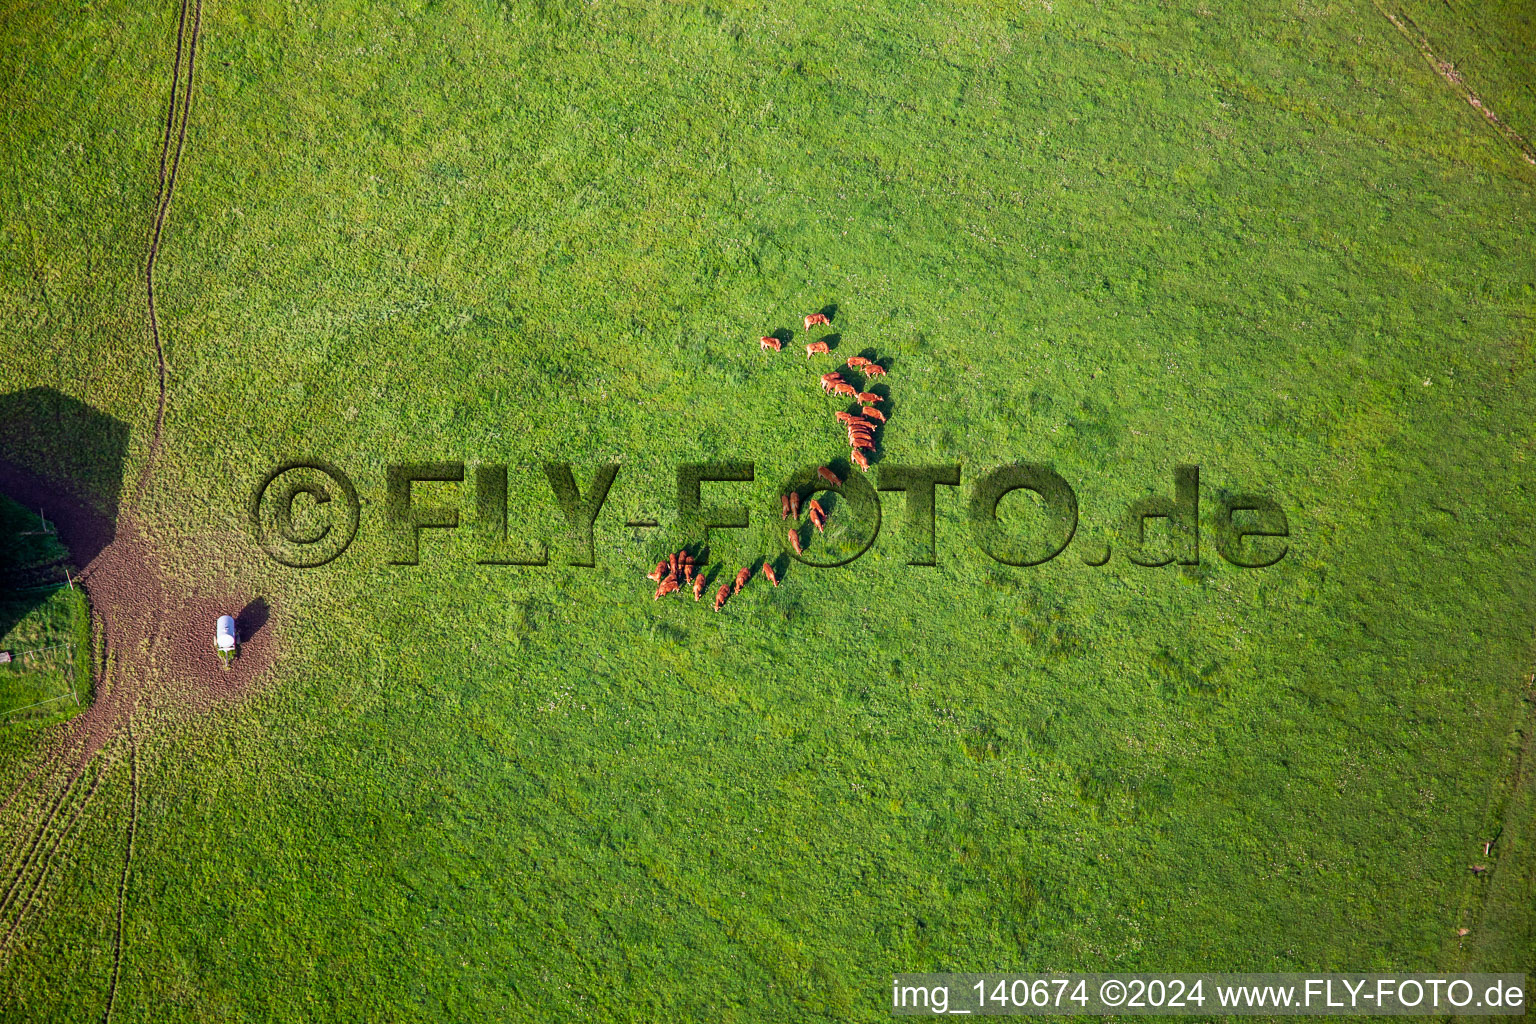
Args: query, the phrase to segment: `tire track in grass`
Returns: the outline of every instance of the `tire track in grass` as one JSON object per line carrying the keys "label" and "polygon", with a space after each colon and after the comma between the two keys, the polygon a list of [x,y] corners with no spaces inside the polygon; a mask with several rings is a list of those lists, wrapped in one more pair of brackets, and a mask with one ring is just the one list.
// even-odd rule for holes
{"label": "tire track in grass", "polygon": [[[52,805],[42,812],[42,819],[33,829],[23,825],[15,830],[6,843],[4,851],[0,856],[0,866],[12,879],[0,899],[0,916],[10,900],[13,887],[25,873],[34,849],[54,820],[59,809],[81,774],[95,756],[91,750],[66,773],[61,776],[53,770],[68,754],[89,741],[90,731],[75,727],[64,740],[55,744],[42,761],[16,786],[0,805],[0,812],[6,810],[19,794],[40,777],[43,781],[36,797],[19,816],[24,824],[34,808],[47,802],[50,790],[57,785]],[[103,643],[101,668],[97,674],[98,686],[92,705],[103,702],[111,695],[114,674],[110,671],[106,648],[106,632],[104,628],[101,633]],[[20,865],[15,862],[19,852],[22,858]],[[4,943],[0,943],[0,954],[4,951]]]}
{"label": "tire track in grass", "polygon": [[[114,692],[117,664],[109,662],[106,645],[110,622],[104,619],[101,626],[102,648],[98,687],[90,709],[82,716],[72,722],[70,734],[55,745],[45,758],[17,785],[0,806],[2,812],[34,780],[41,776],[43,782],[36,797],[19,817],[25,822],[39,806],[46,806],[36,827],[19,827],[7,842],[0,864],[11,879],[0,899],[1,916],[12,898],[14,887],[28,870],[38,843],[53,823],[61,807],[81,775],[106,742],[96,740],[94,750],[92,729],[79,727],[110,702]],[[86,750],[62,774],[53,770],[61,761],[68,762],[64,756],[83,746]],[[54,794],[50,806],[47,797],[50,792]],[[19,864],[15,861],[19,852],[22,859]],[[0,943],[0,953],[4,952],[4,943]]]}
{"label": "tire track in grass", "polygon": [[[0,805],[0,814],[8,810],[12,802],[35,781],[42,779],[42,785],[38,793],[39,797],[48,792],[50,782],[56,780],[51,770],[64,754],[79,744],[79,738],[75,737],[56,744],[46,757],[23,778]],[[23,829],[11,834],[0,854],[0,868],[10,865],[19,847],[25,843],[28,833]],[[29,815],[21,812],[20,816],[24,821]]]}
{"label": "tire track in grass", "polygon": [[[62,741],[53,743],[41,761],[17,783],[0,803],[0,814],[4,813],[18,796],[40,776],[47,779],[55,763],[82,743],[86,737],[81,729],[70,727]],[[88,604],[92,628],[92,638],[101,637],[100,667],[93,666],[92,677],[93,687],[92,704],[102,700],[110,690],[112,680],[110,675],[104,615],[96,608]],[[0,855],[0,865],[8,864],[15,849],[26,837],[25,831],[20,831],[7,841],[4,853]],[[97,657],[93,641],[92,661]]]}
{"label": "tire track in grass", "polygon": [[130,780],[130,813],[127,828],[127,842],[122,873],[118,887],[112,973],[109,984],[107,1003],[103,1017],[103,1024],[110,1024],[120,980],[123,948],[123,929],[126,897],[128,891],[136,832],[139,792],[137,747],[130,719],[128,726]]}
{"label": "tire track in grass", "polygon": [[0,943],[0,952],[7,949],[31,910],[38,905],[38,898],[46,881],[55,856],[64,844],[96,794],[111,764],[110,759],[104,758],[89,788],[45,857],[29,891],[23,901],[16,905],[14,920]]}
{"label": "tire track in grass", "polygon": [[[141,501],[160,453],[165,416],[167,367],[155,299],[155,272],[164,230],[184,150],[195,78],[195,63],[201,23],[201,0],[181,0],[168,114],[161,152],[156,210],[145,266],[147,308],[156,360],[157,397],[155,422],[148,453],[135,490],[135,503]],[[130,795],[125,855],[118,888],[113,948],[113,965],[102,1022],[110,1022],[114,1009],[122,971],[126,901],[130,886],[139,801],[139,776],[138,755],[132,717],[138,706],[136,699],[125,717],[129,749]],[[162,630],[163,618],[158,608],[153,611],[154,637]],[[184,77],[182,73],[182,51],[184,38],[186,56]],[[172,124],[175,128],[175,149],[171,155]],[[192,14],[190,35],[186,31],[188,11]]]}
{"label": "tire track in grass", "polygon": [[[20,828],[8,842],[3,859],[7,887],[0,897],[0,927],[11,921],[0,943],[0,961],[8,958],[10,945],[43,893],[55,859],[84,816],[115,758],[110,753],[125,728],[127,735],[130,787],[124,859],[118,886],[112,968],[104,1020],[111,1019],[122,971],[126,901],[130,889],[139,803],[139,764],[133,720],[152,669],[152,654],[165,623],[159,592],[123,594],[136,555],[143,556],[131,512],[126,510],[123,523],[133,538],[116,537],[119,559],[97,557],[84,576],[87,583],[100,573],[104,585],[118,600],[128,597],[122,624],[108,608],[93,609],[93,620],[102,639],[97,688],[90,706],[40,763],[0,802],[2,812],[40,780],[37,790],[23,801],[22,819],[38,820],[36,826]],[[168,373],[156,299],[156,268],[185,145],[195,77],[195,64],[201,25],[201,0],[180,0],[170,91],[157,175],[157,195],[144,266],[144,281],[150,332],[154,346],[157,388],[155,419],[145,463],[136,482],[133,505],[141,503],[160,455],[165,419]],[[84,796],[72,804],[76,784],[99,754],[104,759]],[[149,649],[140,654],[117,635],[120,628],[150,639]],[[140,567],[153,570],[152,562],[139,557]],[[67,806],[72,810],[59,828],[60,816]],[[132,615],[135,603],[148,615]]]}
{"label": "tire track in grass", "polygon": [[[150,479],[161,448],[165,412],[167,369],[156,304],[155,273],[161,243],[185,143],[193,89],[196,51],[200,33],[201,0],[181,0],[169,105],[160,158],[156,207],[145,265],[145,280],[149,325],[156,356],[157,388],[156,414],[148,452],[136,486],[135,500],[141,499]],[[189,10],[192,16],[190,36],[186,33]],[[186,56],[184,76],[181,70],[184,43]],[[174,154],[172,150],[173,128],[175,140]]]}
{"label": "tire track in grass", "polygon": [[1532,840],[1536,835],[1536,815],[1532,814],[1536,777],[1536,692],[1536,673],[1526,675],[1524,692],[1510,729],[1522,739],[1492,780],[1483,817],[1483,836],[1491,835],[1481,859],[1487,863],[1486,880],[1472,874],[1465,876],[1463,904],[1457,918],[1466,925],[1461,932],[1471,932],[1471,950],[1462,948],[1459,970],[1495,969],[1515,951],[1522,947],[1536,917],[1523,909],[1530,905],[1525,893],[1533,865]]}
{"label": "tire track in grass", "polygon": [[[27,787],[41,776],[45,776],[59,759],[67,752],[79,744],[80,736],[76,734],[59,743],[55,744],[40,763],[35,767],[19,782],[14,786],[11,792],[0,804],[0,813],[5,812],[11,804]],[[19,837],[13,837],[8,843],[4,854],[0,856],[0,865],[8,862],[12,851],[19,841]]]}
{"label": "tire track in grass", "polygon": [[4,892],[0,897],[0,918],[4,915],[23,885],[26,877],[40,855],[44,839],[73,788],[73,777],[63,783],[45,813],[43,820],[30,832],[29,841],[24,840],[25,850],[18,865],[11,870]]}
{"label": "tire track in grass", "polygon": [[1443,60],[1433,51],[1426,36],[1405,13],[1394,13],[1379,0],[1373,0],[1374,7],[1411,43],[1458,95],[1483,116],[1486,122],[1498,132],[1520,155],[1527,163],[1536,166],[1536,147],[1496,115],[1466,83],[1451,63]]}
{"label": "tire track in grass", "polygon": [[[89,743],[91,732],[79,729],[74,736],[59,744],[41,766],[33,771],[33,777],[48,770],[47,779],[57,781],[62,778],[51,805],[35,828],[18,830],[9,842],[2,861],[11,879],[0,899],[0,927],[8,910],[17,910],[18,917],[0,943],[0,959],[4,956],[16,927],[31,908],[35,897],[47,875],[55,856],[73,829],[98,789],[104,772],[113,760],[104,742],[91,751]],[[38,861],[39,846],[53,826],[78,780],[100,753],[104,760],[85,796],[57,838],[42,856],[40,869],[26,898],[19,904],[12,903]],[[87,750],[66,773],[56,774],[49,770],[61,756],[86,743]],[[104,669],[103,699],[111,693],[111,678]],[[15,855],[25,845],[26,849],[19,864],[15,864]],[[47,793],[49,788],[46,782],[42,792]]]}

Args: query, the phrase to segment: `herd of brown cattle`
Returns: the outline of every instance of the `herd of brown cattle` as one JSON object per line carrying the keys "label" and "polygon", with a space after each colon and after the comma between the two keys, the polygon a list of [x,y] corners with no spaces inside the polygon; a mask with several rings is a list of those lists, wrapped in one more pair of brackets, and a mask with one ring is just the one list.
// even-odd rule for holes
{"label": "herd of brown cattle", "polygon": [[[846,427],[852,462],[867,471],[870,465],[866,453],[875,451],[874,433],[887,418],[876,406],[884,400],[879,394],[858,390],[835,370],[820,377],[825,392],[855,400],[860,406],[857,414],[839,410],[834,415]],[[706,583],[706,574],[696,566],[693,555],[683,549],[662,560],[646,578],[657,582],[654,600],[690,585],[696,602],[701,599]],[[749,565],[740,569],[732,582],[722,584],[716,593],[714,608],[717,612],[748,583],[755,569]],[[886,376],[886,370],[880,364],[861,356],[852,356],[846,362],[847,368],[862,373],[867,380]],[[801,499],[798,491],[781,495],[781,520],[800,519]],[[806,504],[810,519],[817,532],[824,532],[828,514],[818,500],[812,499]],[[806,332],[817,326],[830,326],[830,319],[823,313],[814,313],[803,317]],[[840,487],[843,481],[828,466],[820,466],[816,472],[831,487]],[[761,349],[776,352],[782,351],[782,342],[775,336],[760,336]],[[815,341],[806,345],[807,357],[831,352],[827,342]],[[804,553],[797,525],[788,532],[789,543],[797,555]],[[776,587],[780,582],[770,563],[766,561],[761,566],[761,573]]]}
{"label": "herd of brown cattle", "polygon": [[[834,415],[846,428],[850,449],[850,460],[865,471],[869,470],[868,452],[875,451],[874,433],[888,418],[877,407],[883,400],[881,395],[868,391],[860,391],[835,370],[820,376],[824,392],[856,401],[860,406],[857,414],[839,410]],[[862,356],[852,356],[846,362],[847,369],[862,373],[867,380],[887,376],[884,366]],[[782,518],[799,518],[799,494],[783,495]],[[812,501],[810,505],[811,521],[819,532],[824,530],[826,514],[818,502]],[[831,325],[825,314],[817,313],[806,316],[804,321],[807,332],[816,325]],[[829,467],[818,468],[819,475],[832,487],[841,487],[841,481]],[[798,527],[789,530],[790,545],[798,555],[803,550]],[[824,342],[815,342],[807,346],[807,356],[829,353],[829,346]],[[780,346],[776,339],[764,337],[763,347],[778,351]]]}
{"label": "herd of brown cattle", "polygon": [[[841,410],[835,414],[847,429],[850,446],[850,460],[864,470],[869,470],[868,453],[875,450],[873,435],[879,424],[886,423],[886,417],[876,406],[883,401],[881,395],[868,391],[859,391],[836,371],[821,375],[822,386],[825,392],[854,400],[860,404],[859,416]],[[862,373],[868,381],[887,375],[885,367],[863,356],[852,356],[846,362],[847,368]],[[805,316],[804,321],[806,331],[817,325],[830,326],[830,321],[824,313],[815,313]],[[817,341],[806,346],[807,356],[830,353],[826,342]],[[781,344],[777,338],[765,336],[760,339],[762,348],[780,352]]]}
{"label": "herd of brown cattle", "polygon": [[[685,549],[672,554],[658,564],[646,577],[658,583],[653,600],[677,591],[685,584],[690,583],[695,602],[701,599],[707,580],[707,574],[697,567],[694,556]],[[753,575],[753,568],[748,566],[740,568],[732,583],[723,583],[717,592],[714,604],[715,611],[719,611],[729,597],[740,592]],[[761,572],[774,586],[778,586],[778,578],[770,563],[766,561],[761,565]]]}

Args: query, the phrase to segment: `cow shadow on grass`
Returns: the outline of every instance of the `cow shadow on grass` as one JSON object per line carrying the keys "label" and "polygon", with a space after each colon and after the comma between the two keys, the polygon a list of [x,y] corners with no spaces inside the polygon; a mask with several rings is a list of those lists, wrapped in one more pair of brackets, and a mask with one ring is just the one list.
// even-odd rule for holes
{"label": "cow shadow on grass", "polygon": [[54,389],[37,387],[0,395],[0,493],[42,520],[68,553],[66,558],[39,562],[33,540],[12,529],[0,538],[0,638],[51,593],[51,584],[65,582],[65,573],[86,568],[115,539],[123,487],[123,476],[129,431],[126,423]]}

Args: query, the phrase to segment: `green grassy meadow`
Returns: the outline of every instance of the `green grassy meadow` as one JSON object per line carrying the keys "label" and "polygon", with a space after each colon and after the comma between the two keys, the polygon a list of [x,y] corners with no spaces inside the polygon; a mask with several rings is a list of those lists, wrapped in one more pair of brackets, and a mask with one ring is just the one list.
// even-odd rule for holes
{"label": "green grassy meadow", "polygon": [[[1373,4],[612,3],[218,4],[202,7],[191,120],[155,277],[168,380],[164,443],[137,514],[178,588],[256,592],[271,601],[277,659],[261,690],[214,714],[137,721],[138,808],[113,1021],[882,1020],[895,971],[1527,970],[1536,967],[1536,813],[1531,778],[1536,432],[1536,169],[1466,106]],[[17,2],[1,15],[0,393],[49,386],[131,425],[127,482],[145,465],[157,394],[143,278],[179,12],[172,4]],[[644,572],[680,542],[675,474],[682,462],[753,461],[755,482],[705,484],[706,502],[749,504],[751,526],[712,534],[721,572],[779,552],[778,481],[848,451],[815,376],[856,352],[889,362],[883,464],[960,464],[962,486],[938,488],[937,566],[909,566],[903,495],[883,494],[880,538],[852,565],[754,581],[723,609],[653,594]],[[43,1021],[101,1016],[112,968],[131,776],[119,759],[65,851],[38,913],[0,959],[0,1017]],[[265,556],[247,522],[251,491],[273,465],[316,456],[347,470],[364,499],[357,541],[325,568],[290,570]],[[1535,25],[1516,3],[1438,6],[1399,4],[1515,132],[1536,136]],[[1002,566],[973,542],[966,501],[982,473],[1017,460],[1050,463],[1077,491],[1080,521],[1072,547],[1045,566]],[[1201,467],[1200,565],[1132,566],[1116,518],[1140,497],[1173,493],[1176,464]],[[464,528],[424,532],[419,566],[394,566],[383,512],[389,464],[464,461],[466,484],[419,484],[418,501],[459,506]],[[1243,570],[1217,557],[1210,520],[1222,492],[1268,494],[1286,511],[1289,553],[1274,567]],[[514,529],[550,543],[547,568],[476,565],[473,466],[508,464]],[[595,529],[596,568],[577,568],[541,464],[568,461],[584,491],[600,464],[621,466]],[[18,781],[47,745],[36,730],[0,741],[0,777]],[[833,306],[834,357],[805,358],[800,316]],[[758,335],[794,329],[782,354],[759,351]],[[1029,507],[1015,494],[1002,518],[1023,530]]]}
{"label": "green grassy meadow", "polygon": [[[56,721],[60,716],[72,714],[90,695],[90,645],[89,610],[82,595],[65,587],[49,593],[41,603],[11,601],[0,595],[0,615],[5,615],[10,628],[0,639],[0,648],[12,651],[13,661],[0,666],[0,722],[9,725]],[[16,622],[10,621],[14,610]]]}

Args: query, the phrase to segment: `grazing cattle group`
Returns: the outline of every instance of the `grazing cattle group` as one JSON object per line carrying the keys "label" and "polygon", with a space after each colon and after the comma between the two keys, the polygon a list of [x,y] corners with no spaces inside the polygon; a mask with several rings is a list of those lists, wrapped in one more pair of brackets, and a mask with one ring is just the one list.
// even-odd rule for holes
{"label": "grazing cattle group", "polygon": [[[820,376],[823,392],[858,403],[857,411],[838,410],[833,414],[846,430],[851,462],[866,472],[870,467],[869,455],[877,450],[876,434],[887,421],[887,416],[877,406],[886,401],[881,394],[859,389],[836,369]],[[696,565],[694,554],[682,549],[658,563],[647,578],[657,583],[654,599],[691,588],[695,602],[702,599],[709,574]],[[797,490],[781,495],[781,520],[795,519],[796,523],[788,532],[789,545],[797,556],[805,553],[800,524],[802,497]],[[740,568],[731,581],[720,584],[713,605],[717,612],[749,583],[755,568],[750,565]],[[871,381],[888,376],[885,367],[871,359],[858,355],[846,359],[846,369],[863,376],[866,388]],[[829,514],[820,502],[813,498],[805,504],[812,525],[818,533],[824,533]],[[816,473],[829,488],[841,488],[843,481],[831,467],[819,466]],[[807,358],[831,353],[829,341],[817,340],[805,345]],[[768,335],[758,337],[762,351],[782,352],[783,343],[778,336]],[[826,313],[813,313],[803,317],[806,332],[817,326],[831,326]],[[780,581],[770,561],[761,563],[761,574],[776,588]]]}
{"label": "grazing cattle group", "polygon": [[[685,549],[672,554],[658,563],[646,578],[658,583],[653,600],[684,589],[685,584],[691,583],[692,594],[696,602],[701,599],[708,580],[708,574],[698,567],[693,554]],[[740,569],[731,583],[722,584],[716,595],[714,608],[717,612],[723,607],[728,598],[739,592],[749,581],[753,573],[753,568],[749,566]],[[778,578],[770,563],[764,562],[761,570],[774,586],[778,586]]]}
{"label": "grazing cattle group", "polygon": [[[820,375],[824,392],[854,400],[860,405],[858,415],[840,410],[835,415],[845,426],[850,447],[850,461],[866,472],[870,467],[869,454],[876,451],[875,432],[888,421],[886,414],[876,407],[884,401],[883,395],[869,391],[859,391],[836,370]],[[846,369],[863,374],[866,382],[888,376],[885,367],[866,356],[855,355],[846,360]],[[830,320],[825,313],[814,313],[804,316],[805,331],[809,332],[813,326],[830,326]],[[816,341],[806,345],[807,357],[830,352],[828,342]],[[763,347],[779,351],[777,339],[763,337]],[[798,508],[792,512],[798,518]],[[839,481],[831,486],[841,486]],[[786,503],[786,518],[789,513]]]}
{"label": "grazing cattle group", "polygon": [[[859,390],[836,370],[822,374],[820,380],[824,391],[833,395],[854,400],[859,406],[857,414],[841,410],[833,414],[845,427],[850,447],[850,461],[866,472],[870,467],[869,456],[877,449],[875,434],[887,421],[887,415],[877,407],[885,398],[876,392]],[[867,382],[888,376],[885,367],[866,356],[855,355],[847,359],[845,365],[848,370],[862,374]],[[781,497],[783,518],[799,518],[799,494],[793,493]],[[810,509],[811,520],[818,532],[824,531],[826,513],[819,503],[812,501]],[[810,331],[813,326],[830,326],[830,319],[822,312],[804,317],[805,330]],[[831,487],[841,487],[842,480],[829,468],[824,466],[818,469],[819,476]],[[830,353],[829,343],[819,341],[806,345],[807,357]],[[798,527],[789,531],[790,545],[797,555],[803,553],[803,544]]]}
{"label": "grazing cattle group", "polygon": [[813,525],[818,532],[824,532],[827,515],[820,503],[816,499],[812,499],[809,503],[809,513]]}
{"label": "grazing cattle group", "polygon": [[[653,569],[647,578],[658,582],[653,600],[678,590],[681,584],[694,581],[696,569],[693,556],[685,550],[670,555]],[[696,600],[699,592],[699,583],[695,582],[694,587]],[[699,579],[703,578],[701,573]]]}

